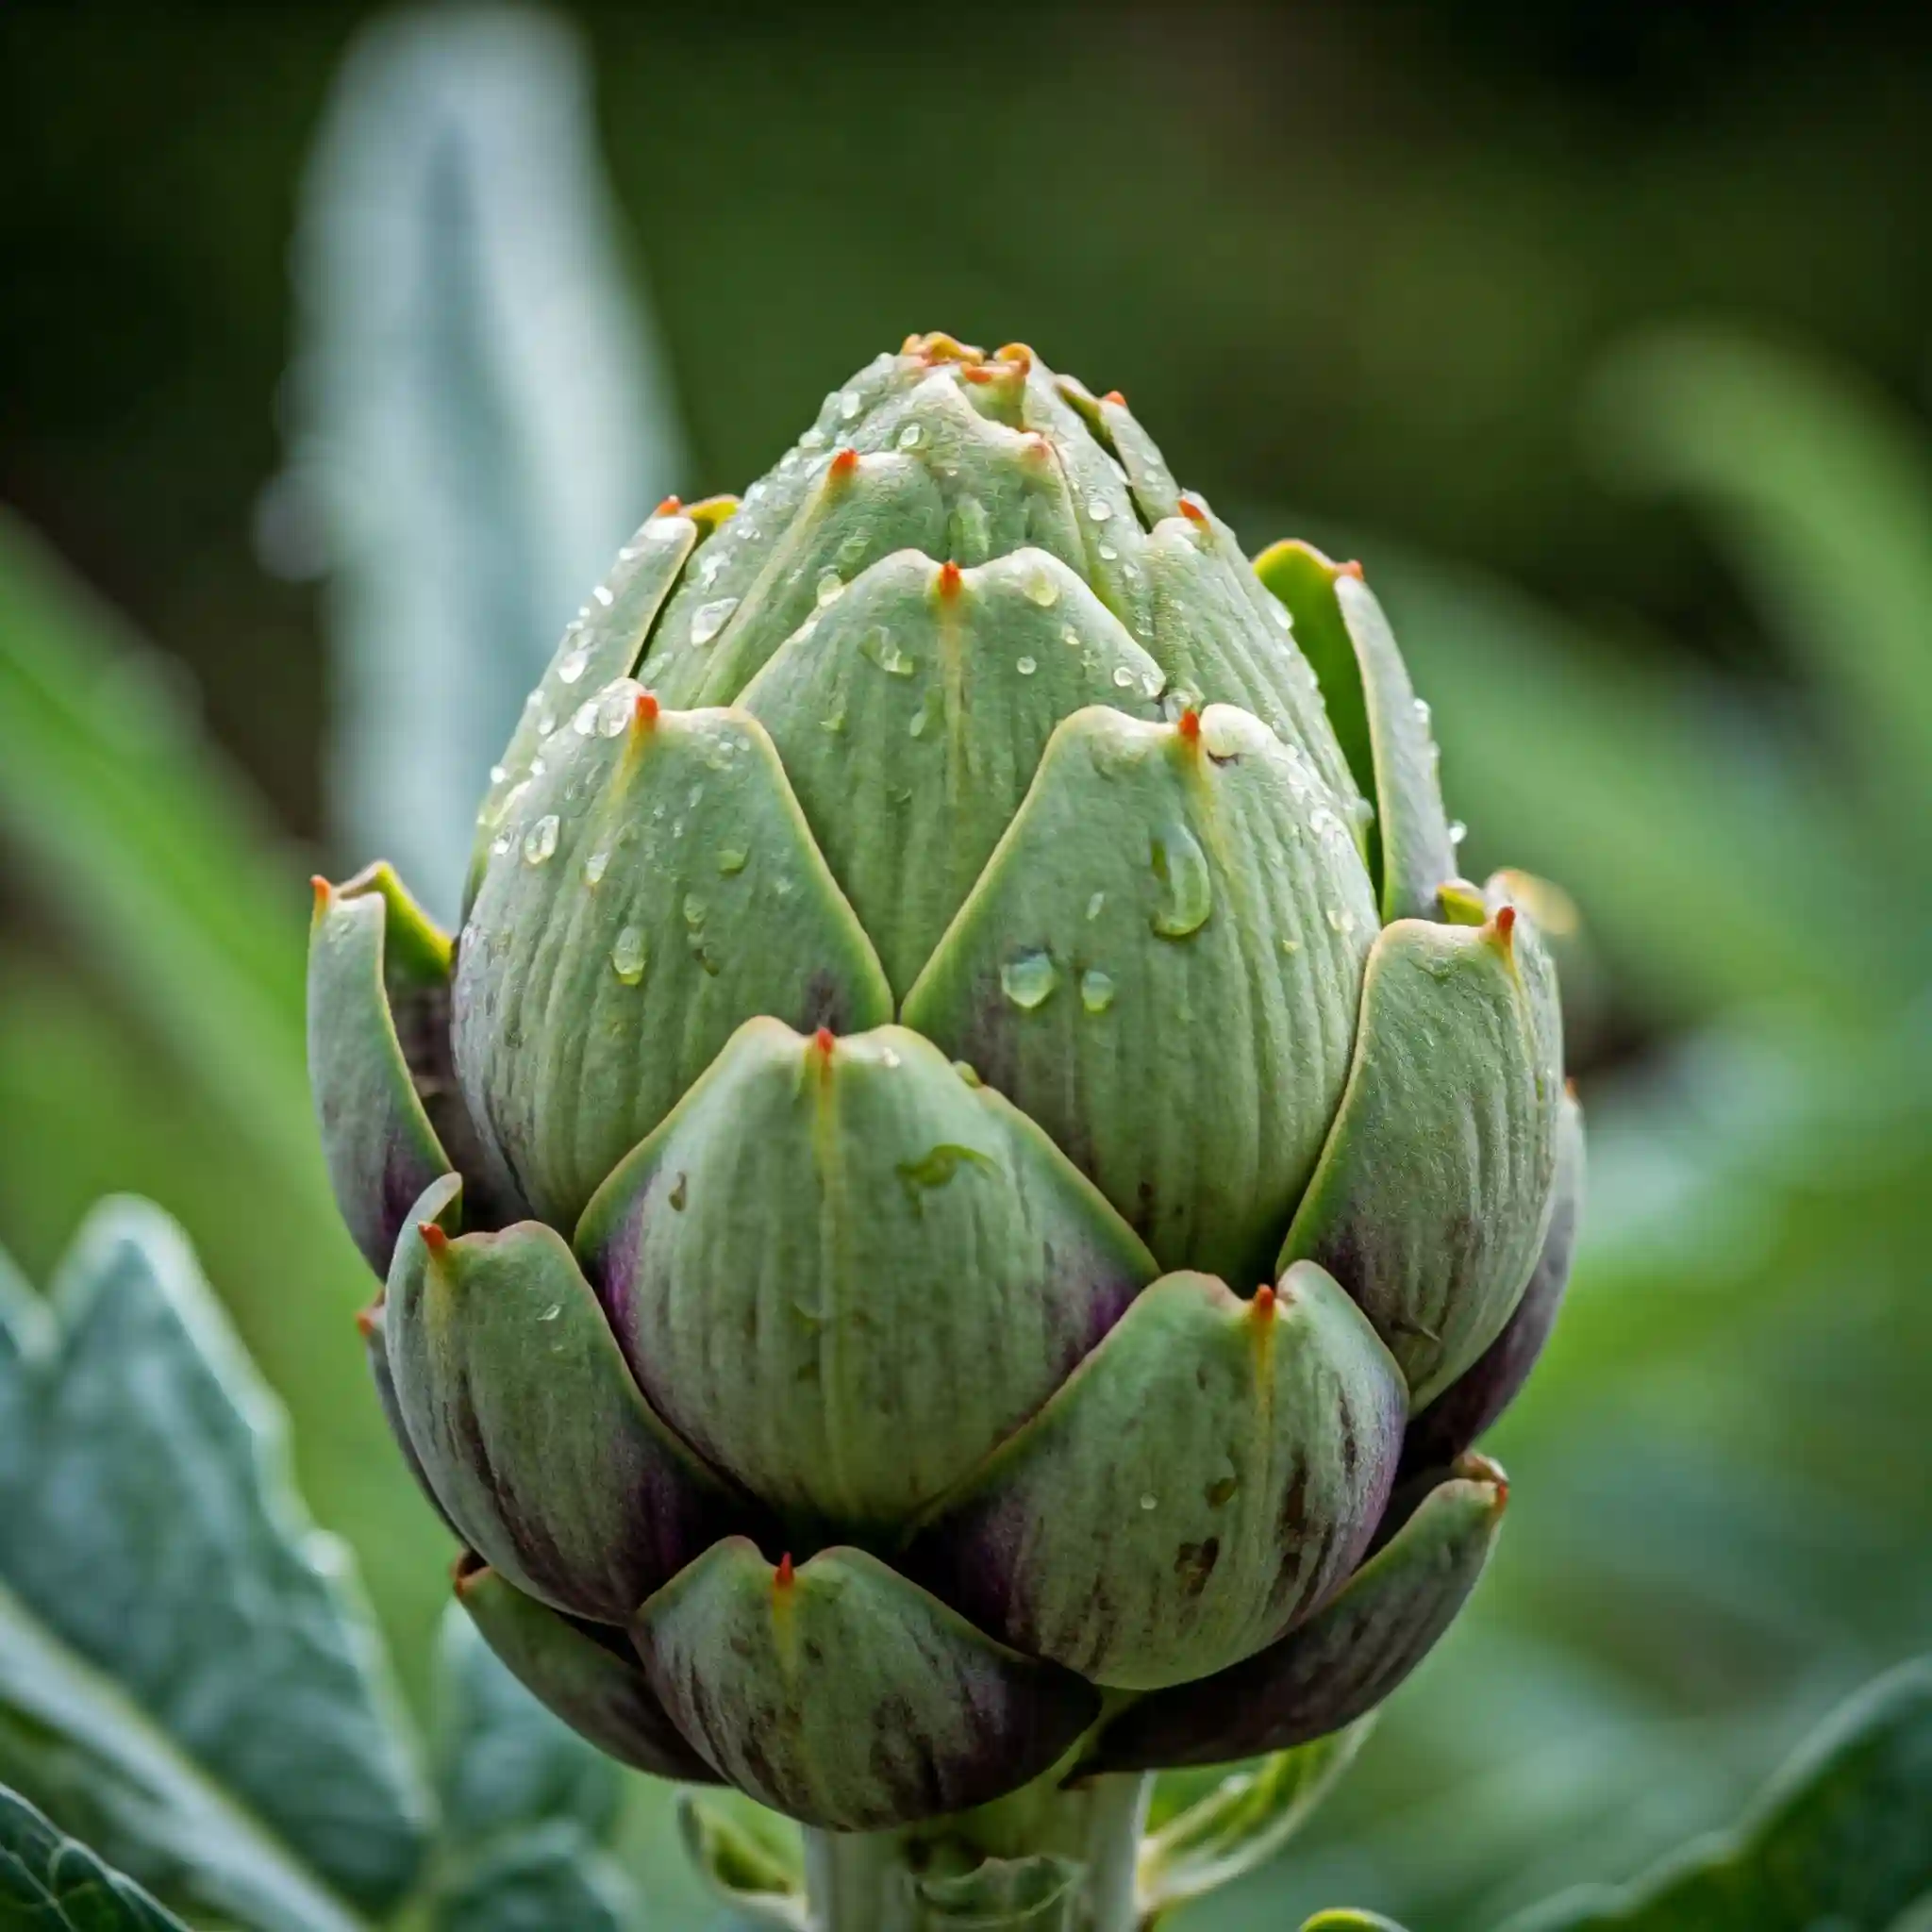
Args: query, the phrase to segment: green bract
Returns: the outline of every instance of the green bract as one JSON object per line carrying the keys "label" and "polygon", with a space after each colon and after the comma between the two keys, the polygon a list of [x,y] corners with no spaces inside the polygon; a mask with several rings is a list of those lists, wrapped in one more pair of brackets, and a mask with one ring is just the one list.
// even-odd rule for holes
{"label": "green bract", "polygon": [[318,894],[310,981],[313,1080],[341,1209],[387,1291],[366,1324],[379,1386],[407,1455],[472,1555],[458,1589],[487,1640],[532,1690],[609,1753],[669,1776],[726,1781],[817,1827],[871,1832],[983,1806],[1040,1776],[1206,1763],[1297,1745],[1353,1722],[1396,1685],[1457,1611],[1493,1540],[1505,1484],[1469,1447],[1527,1374],[1561,1296],[1581,1170],[1551,967],[1529,916],[1457,878],[1425,715],[1360,571],[1289,543],[1250,563],[1224,525],[1175,484],[1132,415],[1010,347],[992,356],[927,336],[863,369],[741,505],[660,506],[569,629],[490,786],[459,940],[437,934],[384,867]]}

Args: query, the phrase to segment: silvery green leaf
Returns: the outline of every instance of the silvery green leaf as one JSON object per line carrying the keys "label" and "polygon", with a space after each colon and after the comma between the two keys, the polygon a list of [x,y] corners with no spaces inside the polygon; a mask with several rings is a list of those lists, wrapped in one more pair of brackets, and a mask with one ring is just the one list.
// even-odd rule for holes
{"label": "silvery green leaf", "polygon": [[42,1321],[8,1322],[0,1369],[0,1778],[174,1907],[271,1932],[348,1932],[407,1890],[418,1861],[428,1804],[400,1736],[375,1635],[340,1547],[315,1531],[289,1482],[282,1415],[233,1339],[175,1224],[146,1203],[118,1199],[95,1210],[59,1271]]}
{"label": "silvery green leaf", "polygon": [[103,1864],[88,1848],[70,1838],[17,1794],[0,1787],[0,1923],[23,1932],[186,1932],[181,1923],[133,1882]]}
{"label": "silvery green leaf", "polygon": [[454,1932],[543,1932],[552,1926],[610,1932],[640,1924],[641,1907],[629,1880],[607,1849],[623,1802],[625,1775],[618,1765],[564,1725],[518,1683],[490,1651],[468,1616],[453,1607],[442,1624],[438,1690],[437,1781],[443,1824],[430,1912],[431,1924]]}
{"label": "silvery green leaf", "polygon": [[486,775],[572,611],[649,505],[675,485],[681,460],[669,394],[623,262],[594,137],[588,69],[575,37],[553,17],[514,8],[425,8],[379,21],[345,58],[307,181],[295,255],[300,332],[291,393],[291,466],[264,500],[258,533],[272,565],[328,572],[336,682],[330,774],[337,832],[347,847],[389,854],[443,918],[457,908]]}

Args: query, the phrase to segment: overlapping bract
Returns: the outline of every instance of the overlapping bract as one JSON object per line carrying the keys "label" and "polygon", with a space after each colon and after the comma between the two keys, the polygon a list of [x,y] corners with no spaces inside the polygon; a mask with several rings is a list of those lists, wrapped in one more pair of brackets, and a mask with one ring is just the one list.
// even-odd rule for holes
{"label": "overlapping bract", "polygon": [[1215,1761],[1321,1736],[1385,1696],[1454,1617],[1492,1541],[1505,1486],[1468,1448],[1526,1374],[1561,1295],[1581,1164],[1550,964],[1527,916],[1457,879],[1424,712],[1360,573],[1289,544],[1251,564],[1205,505],[1178,491],[1119,396],[1096,399],[1015,346],[991,357],[933,336],[863,370],[741,505],[661,506],[566,636],[490,787],[460,941],[435,934],[384,868],[317,894],[310,1046],[325,1145],[346,1220],[387,1287],[366,1327],[380,1391],[412,1466],[470,1553],[458,1589],[494,1648],[537,1692],[615,1756],[674,1777],[725,1779],[815,1825],[867,1830],[978,1805],[1047,1771]]}

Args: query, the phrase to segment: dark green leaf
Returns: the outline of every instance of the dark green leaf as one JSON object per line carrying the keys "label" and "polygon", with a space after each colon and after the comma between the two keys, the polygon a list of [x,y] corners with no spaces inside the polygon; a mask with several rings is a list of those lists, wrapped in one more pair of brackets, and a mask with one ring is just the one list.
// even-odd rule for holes
{"label": "dark green leaf", "polygon": [[1695,1846],[1652,1878],[1624,1891],[1603,1889],[1559,1900],[1512,1922],[1511,1932],[1886,1932],[1902,1914],[1932,1896],[1932,1660],[1921,1660],[1889,1674],[1852,1702],[1804,1750],[1735,1832]]}
{"label": "dark green leaf", "polygon": [[132,1881],[108,1868],[83,1845],[65,1835],[16,1793],[0,1787],[0,1924],[13,1932],[186,1932],[181,1923]]}

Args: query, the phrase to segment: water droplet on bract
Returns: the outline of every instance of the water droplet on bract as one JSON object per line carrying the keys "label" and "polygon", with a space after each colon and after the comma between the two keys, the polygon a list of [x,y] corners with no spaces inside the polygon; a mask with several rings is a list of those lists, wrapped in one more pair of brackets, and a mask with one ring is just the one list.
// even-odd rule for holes
{"label": "water droplet on bract", "polygon": [[909,450],[916,447],[922,440],[923,432],[921,425],[916,423],[908,423],[899,430],[896,441],[900,448]]}
{"label": "water droplet on bract", "polygon": [[826,440],[824,433],[815,425],[804,432],[799,441],[799,446],[805,450],[815,451],[823,448]]}
{"label": "water droplet on bract", "polygon": [[1357,923],[1354,913],[1344,908],[1332,908],[1327,909],[1325,916],[1331,930],[1345,938],[1354,932]]}
{"label": "water droplet on bract", "polygon": [[1292,632],[1293,626],[1291,614],[1284,605],[1277,600],[1271,599],[1271,615],[1278,626],[1285,632]]}
{"label": "water droplet on bract", "polygon": [[1041,950],[1020,955],[1001,968],[1001,988],[1008,1001],[1024,1010],[1035,1010],[1050,997],[1058,983],[1058,972],[1050,956]]}
{"label": "water droplet on bract", "polygon": [[592,591],[592,597],[601,608],[608,608],[614,602],[613,592],[606,586],[600,583]]}
{"label": "water droplet on bract", "polygon": [[547,814],[535,821],[524,839],[523,855],[525,863],[535,866],[546,862],[556,852],[558,841],[559,820],[556,814]]}
{"label": "water droplet on bract", "polygon": [[944,705],[944,695],[941,686],[935,683],[927,687],[918,709],[908,724],[908,734],[916,739],[923,739],[942,716]]}
{"label": "water droplet on bract", "polygon": [[684,518],[666,516],[651,518],[643,526],[641,534],[645,540],[655,542],[668,541],[681,538],[684,533]]}
{"label": "water droplet on bract", "polygon": [[1426,729],[1431,722],[1432,714],[1431,707],[1426,700],[1418,697],[1413,702],[1414,713],[1419,723]]}
{"label": "water droplet on bract", "polygon": [[541,702],[541,690],[532,690],[525,697],[524,708],[527,710],[535,710]]}
{"label": "water droplet on bract", "polygon": [[499,764],[491,767],[490,774],[490,779],[492,784],[501,784],[508,777],[508,769],[503,765]]}
{"label": "water droplet on bract", "polygon": [[562,1307],[560,1303],[554,1303],[541,1312],[538,1319],[543,1323],[549,1323],[557,1321],[562,1313]]}
{"label": "water droplet on bract", "polygon": [[1103,496],[1093,495],[1087,503],[1087,511],[1090,519],[1096,524],[1108,522],[1113,515],[1113,506]]}
{"label": "water droplet on bract", "polygon": [[541,757],[537,757],[531,760],[529,772],[532,778],[542,776],[547,768],[545,761]]}
{"label": "water droplet on bract", "polygon": [[1448,835],[1452,846],[1459,846],[1467,838],[1468,826],[1464,822],[1458,820],[1449,823]]}
{"label": "water droplet on bract", "polygon": [[1150,922],[1158,936],[1174,939],[1189,938],[1204,925],[1212,909],[1212,880],[1206,857],[1190,828],[1177,821],[1162,827],[1150,841],[1150,865],[1163,891]]}
{"label": "water droplet on bract", "polygon": [[836,570],[827,569],[820,573],[816,584],[816,603],[822,608],[836,601],[845,589],[844,581]]}
{"label": "water droplet on bract", "polygon": [[589,737],[594,732],[599,702],[596,698],[586,699],[577,708],[573,719],[573,727],[578,736]]}
{"label": "water droplet on bract", "polygon": [[1032,676],[1038,670],[1037,660],[1029,656],[1024,656],[1016,660],[1015,669],[1021,676]]}
{"label": "water droplet on bract", "polygon": [[1114,982],[1107,973],[1097,968],[1091,968],[1083,974],[1080,984],[1081,1002],[1087,1012],[1097,1015],[1106,1011],[1113,1002],[1115,991]]}
{"label": "water droplet on bract", "polygon": [[1136,676],[1134,671],[1126,665],[1116,666],[1112,675],[1112,680],[1116,687],[1123,690],[1130,690],[1135,686]]}
{"label": "water droplet on bract", "polygon": [[839,402],[839,414],[842,420],[849,423],[856,420],[861,412],[862,403],[860,396],[856,391],[846,391],[841,394]]}
{"label": "water droplet on bract", "polygon": [[557,666],[557,675],[561,683],[574,684],[582,676],[589,661],[589,648],[585,645],[577,645],[565,654]]}
{"label": "water droplet on bract", "polygon": [[601,848],[590,854],[586,859],[583,870],[587,881],[593,886],[599,883],[608,870],[610,855],[609,850]]}
{"label": "water droplet on bract", "polygon": [[702,896],[695,893],[686,893],[682,905],[682,915],[687,925],[694,931],[702,926],[708,914],[708,905]]}
{"label": "water droplet on bract", "polygon": [[1291,938],[1284,937],[1278,941],[1281,952],[1288,957],[1293,957],[1298,954],[1301,949],[1299,941]]}
{"label": "water droplet on bract", "polygon": [[737,608],[739,600],[727,597],[714,600],[699,606],[693,613],[690,636],[692,643],[699,646],[708,645],[720,634]]}
{"label": "water droplet on bract", "polygon": [[493,855],[500,856],[507,853],[510,849],[511,840],[506,835],[499,837],[492,841],[490,850]]}
{"label": "water droplet on bract", "polygon": [[556,729],[557,722],[555,714],[547,706],[538,711],[536,723],[540,736],[547,737]]}
{"label": "water droplet on bract", "polygon": [[637,698],[641,694],[641,687],[632,680],[625,678],[614,681],[601,692],[596,702],[594,727],[599,736],[608,739],[620,737],[627,730],[635,714]]}
{"label": "water droplet on bract", "polygon": [[700,588],[709,588],[725,565],[727,556],[721,550],[712,550],[701,558],[695,572],[695,576]]}
{"label": "water droplet on bract", "polygon": [[914,660],[899,648],[890,630],[881,625],[874,625],[862,635],[859,645],[861,653],[880,668],[894,675],[909,676],[915,669]]}
{"label": "water droplet on bract", "polygon": [[679,1172],[668,1195],[668,1204],[675,1211],[683,1211],[687,1204],[688,1194],[688,1174],[684,1172]]}
{"label": "water droplet on bract", "polygon": [[1144,1492],[1140,1498],[1140,1507],[1144,1511],[1151,1511],[1158,1507],[1158,1496],[1151,1492]]}
{"label": "water droplet on bract", "polygon": [[617,934],[611,949],[610,958],[613,971],[620,981],[627,985],[635,985],[641,979],[647,963],[648,950],[646,938],[641,928],[634,924],[625,924]]}
{"label": "water droplet on bract", "polygon": [[976,1069],[968,1061],[956,1060],[951,1063],[954,1071],[968,1087],[976,1090],[982,1088],[984,1083]]}
{"label": "water droplet on bract", "polygon": [[1058,585],[1051,572],[1043,567],[1036,566],[1026,571],[1022,580],[1023,592],[1031,603],[1041,608],[1051,608],[1058,603],[1060,593]]}
{"label": "water droplet on bract", "polygon": [[1060,634],[1060,641],[1069,648],[1078,649],[1081,645],[1081,640],[1077,631],[1071,625],[1062,626]]}
{"label": "water droplet on bract", "polygon": [[1118,560],[1119,551],[1114,545],[1103,543],[1097,547],[1097,554],[1102,560],[1109,562]]}
{"label": "water droplet on bract", "polygon": [[719,874],[729,876],[743,872],[748,861],[749,852],[743,848],[725,848],[719,853],[717,862]]}
{"label": "water droplet on bract", "polygon": [[881,1050],[881,1062],[887,1069],[897,1069],[901,1064],[901,1057],[891,1047],[886,1047]]}
{"label": "water droplet on bract", "polygon": [[1107,896],[1105,891],[1096,891],[1090,896],[1086,909],[1086,919],[1091,922],[1097,919],[1104,907]]}

